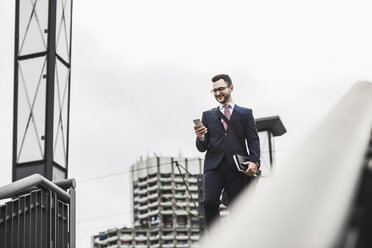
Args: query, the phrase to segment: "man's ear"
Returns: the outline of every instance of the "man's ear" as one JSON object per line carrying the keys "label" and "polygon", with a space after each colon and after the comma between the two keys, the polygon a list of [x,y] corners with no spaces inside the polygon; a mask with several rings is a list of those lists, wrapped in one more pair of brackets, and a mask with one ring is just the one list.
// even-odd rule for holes
{"label": "man's ear", "polygon": [[233,91],[234,89],[234,87],[232,83],[230,86],[230,91]]}

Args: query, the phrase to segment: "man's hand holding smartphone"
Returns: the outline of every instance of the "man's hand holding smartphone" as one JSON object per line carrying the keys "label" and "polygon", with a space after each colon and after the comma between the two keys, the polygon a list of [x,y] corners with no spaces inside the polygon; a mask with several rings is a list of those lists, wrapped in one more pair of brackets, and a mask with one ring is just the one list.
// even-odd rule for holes
{"label": "man's hand holding smartphone", "polygon": [[199,120],[201,119],[195,119],[197,120],[193,120],[194,124],[194,127],[195,133],[200,140],[204,140],[204,136],[207,132],[207,128],[204,126],[203,125],[201,121]]}

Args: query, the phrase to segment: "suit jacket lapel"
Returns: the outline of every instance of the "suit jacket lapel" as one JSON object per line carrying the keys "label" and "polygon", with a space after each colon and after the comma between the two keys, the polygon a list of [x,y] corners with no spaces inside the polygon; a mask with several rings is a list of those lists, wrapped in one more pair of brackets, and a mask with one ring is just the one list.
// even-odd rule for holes
{"label": "suit jacket lapel", "polygon": [[239,106],[235,104],[234,109],[230,118],[231,119],[229,120],[233,122],[237,117],[238,115],[239,117],[240,112],[240,108]]}

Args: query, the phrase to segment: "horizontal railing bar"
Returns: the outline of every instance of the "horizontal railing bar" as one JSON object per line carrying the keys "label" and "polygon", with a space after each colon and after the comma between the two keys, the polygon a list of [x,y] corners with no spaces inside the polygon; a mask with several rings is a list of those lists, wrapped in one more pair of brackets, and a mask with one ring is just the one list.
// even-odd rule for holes
{"label": "horizontal railing bar", "polygon": [[22,192],[23,194],[26,190],[30,189],[34,189],[35,186],[41,186],[51,190],[54,192],[64,200],[67,201],[71,200],[70,199],[70,195],[65,191],[56,185],[39,174],[34,174],[32,175],[27,177],[16,181],[7,185],[0,187],[0,200],[12,197]]}
{"label": "horizontal railing bar", "polygon": [[73,179],[65,179],[61,180],[53,181],[54,184],[61,188],[65,190],[67,190],[71,188],[76,188],[76,180],[72,178]]}

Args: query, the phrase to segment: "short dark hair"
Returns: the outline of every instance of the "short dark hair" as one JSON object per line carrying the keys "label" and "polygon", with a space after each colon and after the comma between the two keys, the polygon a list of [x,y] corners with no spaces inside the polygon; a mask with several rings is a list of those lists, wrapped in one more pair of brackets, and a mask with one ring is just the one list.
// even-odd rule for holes
{"label": "short dark hair", "polygon": [[230,86],[232,83],[232,81],[230,77],[228,76],[230,75],[224,74],[219,74],[215,76],[212,79],[212,81],[213,83],[221,79],[222,79],[226,82],[228,87],[230,87]]}

